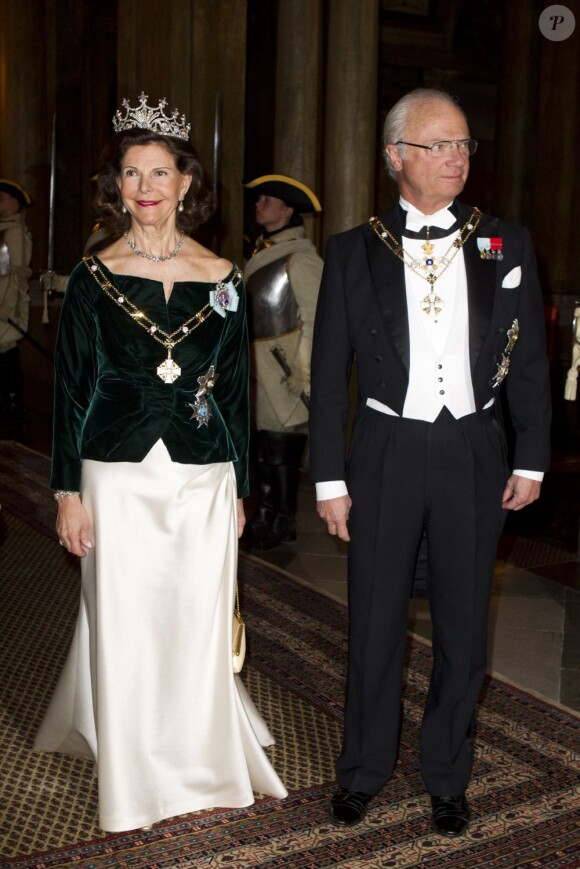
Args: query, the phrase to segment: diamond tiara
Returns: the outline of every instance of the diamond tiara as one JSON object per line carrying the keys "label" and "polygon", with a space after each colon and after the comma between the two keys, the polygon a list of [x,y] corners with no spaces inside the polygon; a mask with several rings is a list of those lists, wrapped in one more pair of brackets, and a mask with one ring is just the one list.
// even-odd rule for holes
{"label": "diamond tiara", "polygon": [[140,103],[138,107],[132,108],[126,98],[122,100],[122,105],[126,110],[124,117],[118,109],[113,118],[114,133],[136,128],[147,129],[162,135],[173,136],[188,141],[191,125],[187,123],[184,115],[179,116],[178,110],[174,109],[173,114],[168,116],[163,111],[168,101],[164,98],[160,100],[157,108],[149,107],[147,103],[148,95],[142,92],[139,96]]}

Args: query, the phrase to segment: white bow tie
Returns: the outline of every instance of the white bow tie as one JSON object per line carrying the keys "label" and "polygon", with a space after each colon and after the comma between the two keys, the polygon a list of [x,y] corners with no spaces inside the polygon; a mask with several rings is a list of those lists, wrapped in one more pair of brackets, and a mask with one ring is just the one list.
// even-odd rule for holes
{"label": "white bow tie", "polygon": [[406,228],[412,232],[419,232],[423,226],[435,226],[444,229],[448,229],[455,223],[456,219],[452,213],[448,210],[448,206],[432,214],[426,215],[419,211],[409,204],[401,202],[402,207],[407,211]]}

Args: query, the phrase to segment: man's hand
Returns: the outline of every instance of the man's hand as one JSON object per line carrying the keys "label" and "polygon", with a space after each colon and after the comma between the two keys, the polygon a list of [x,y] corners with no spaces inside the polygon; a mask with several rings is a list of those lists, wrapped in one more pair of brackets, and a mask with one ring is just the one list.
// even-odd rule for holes
{"label": "man's hand", "polygon": [[350,537],[347,527],[347,522],[350,509],[352,502],[350,496],[346,495],[317,502],[317,509],[320,516],[326,523],[328,531],[331,535],[338,535],[339,538],[345,541],[349,541]]}
{"label": "man's hand", "polygon": [[291,394],[296,397],[300,397],[302,393],[308,394],[310,387],[310,383],[298,373],[292,373],[284,378],[283,381]]}
{"label": "man's hand", "polygon": [[87,550],[93,548],[93,543],[90,538],[89,531],[89,521],[78,494],[74,494],[60,499],[58,506],[58,513],[56,525],[57,534],[61,543],[68,551],[77,556],[82,557],[86,556]]}
{"label": "man's hand", "polygon": [[502,499],[502,507],[506,509],[518,511],[537,500],[540,496],[541,482],[516,475],[512,475],[507,482]]}

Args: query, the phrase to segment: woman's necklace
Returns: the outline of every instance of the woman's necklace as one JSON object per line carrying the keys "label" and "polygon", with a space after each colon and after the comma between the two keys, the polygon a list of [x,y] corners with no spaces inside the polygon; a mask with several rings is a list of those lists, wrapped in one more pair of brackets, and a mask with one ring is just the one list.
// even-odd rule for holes
{"label": "woman's necklace", "polygon": [[482,217],[482,213],[479,209],[474,208],[469,218],[459,231],[457,236],[438,262],[431,256],[435,247],[427,240],[421,247],[425,254],[425,258],[423,262],[411,256],[397,239],[384,226],[376,216],[371,217],[368,222],[376,234],[392,253],[402,260],[406,267],[428,282],[430,286],[429,294],[421,302],[421,308],[426,315],[437,314],[443,309],[444,301],[435,293],[434,285],[451,264],[459,251],[476,229]]}
{"label": "woman's necklace", "polygon": [[169,260],[175,257],[179,252],[183,244],[185,236],[184,232],[182,232],[179,240],[175,248],[171,252],[166,255],[156,255],[148,254],[140,250],[133,241],[129,238],[128,232],[124,232],[123,236],[128,245],[135,254],[156,263]]}
{"label": "woman's necklace", "polygon": [[[211,305],[211,300],[196,313],[185,321],[173,333],[167,333],[157,324],[153,321],[121,292],[114,285],[106,276],[93,257],[89,256],[82,259],[88,270],[104,293],[130,316],[132,320],[145,330],[153,339],[164,346],[168,353],[167,357],[157,368],[157,374],[165,383],[172,384],[181,374],[181,368],[172,358],[172,351],[174,347],[186,338],[208,318],[215,309],[215,305]],[[232,282],[233,290],[241,281],[243,276],[240,271],[236,270],[233,276]],[[218,282],[217,287],[224,282]]]}

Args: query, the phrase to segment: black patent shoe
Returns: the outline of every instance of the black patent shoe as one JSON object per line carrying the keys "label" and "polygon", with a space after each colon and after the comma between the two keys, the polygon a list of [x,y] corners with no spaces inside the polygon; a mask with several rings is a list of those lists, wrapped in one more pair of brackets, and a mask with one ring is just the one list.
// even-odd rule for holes
{"label": "black patent shoe", "polygon": [[373,795],[341,788],[331,797],[329,812],[331,820],[336,824],[342,826],[353,826],[361,822],[367,814],[367,806]]}
{"label": "black patent shoe", "polygon": [[463,835],[469,826],[470,814],[468,803],[464,794],[450,796],[431,796],[432,810],[432,828],[438,834],[449,838]]}

